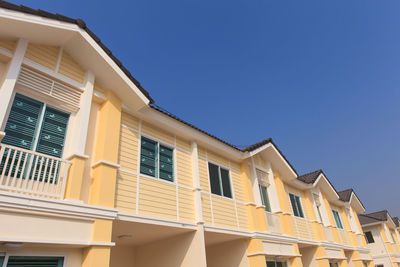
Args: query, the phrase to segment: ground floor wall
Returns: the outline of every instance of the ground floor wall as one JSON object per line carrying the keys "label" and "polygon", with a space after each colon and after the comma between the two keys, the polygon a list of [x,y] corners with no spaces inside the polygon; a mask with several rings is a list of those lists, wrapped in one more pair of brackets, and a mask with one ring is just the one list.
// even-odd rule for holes
{"label": "ground floor wall", "polygon": [[231,241],[223,243],[210,246],[206,248],[207,262],[207,267],[250,267],[246,252],[247,248],[246,241],[244,240],[234,240],[236,241]]}

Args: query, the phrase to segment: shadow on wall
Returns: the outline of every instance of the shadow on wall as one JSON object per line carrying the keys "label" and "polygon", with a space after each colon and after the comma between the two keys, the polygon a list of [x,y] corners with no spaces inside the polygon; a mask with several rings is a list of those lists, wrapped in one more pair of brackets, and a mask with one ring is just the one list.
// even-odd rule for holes
{"label": "shadow on wall", "polygon": [[207,247],[206,248],[207,267],[248,267],[249,265],[247,258],[246,251],[247,246],[245,240],[234,240],[236,241],[231,241],[218,244]]}

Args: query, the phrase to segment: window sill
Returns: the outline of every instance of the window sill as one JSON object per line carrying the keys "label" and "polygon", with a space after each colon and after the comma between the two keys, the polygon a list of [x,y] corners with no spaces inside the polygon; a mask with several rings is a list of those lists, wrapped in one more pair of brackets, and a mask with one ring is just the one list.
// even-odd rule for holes
{"label": "window sill", "polygon": [[229,200],[234,201],[236,201],[232,198],[227,197],[212,193],[209,193],[213,196],[215,196],[220,198]]}
{"label": "window sill", "polygon": [[172,185],[177,185],[175,181],[175,179],[173,182],[166,180],[165,180],[161,178],[155,177],[141,173],[139,173],[139,177],[141,177],[151,179],[162,182]]}

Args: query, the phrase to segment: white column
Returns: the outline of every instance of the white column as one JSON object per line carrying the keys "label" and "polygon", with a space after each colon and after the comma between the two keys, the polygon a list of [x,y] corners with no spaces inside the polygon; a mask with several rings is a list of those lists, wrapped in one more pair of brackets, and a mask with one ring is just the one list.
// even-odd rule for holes
{"label": "white column", "polygon": [[69,154],[68,158],[71,158],[73,156],[85,157],[85,149],[88,129],[91,107],[93,93],[94,83],[95,78],[93,72],[87,71],[84,84],[84,91],[81,97],[80,104],[80,108],[75,116],[74,121],[73,131],[72,135],[71,140],[73,140],[70,144]]}
{"label": "white column", "polygon": [[4,137],[4,133],[5,123],[7,119],[6,116],[9,104],[11,103],[13,93],[15,86],[21,67],[26,50],[27,49],[28,41],[24,39],[19,39],[12,59],[10,63],[3,83],[0,89],[0,141]]}
{"label": "white column", "polygon": [[204,224],[204,222],[202,212],[202,211],[201,190],[199,172],[198,161],[198,151],[197,144],[198,143],[194,142],[191,144],[192,150],[192,164],[193,180],[195,200],[196,221],[199,224]]}
{"label": "white column", "polygon": [[255,202],[255,203],[257,207],[262,206],[262,202],[260,192],[256,169],[254,159],[252,155],[251,160],[252,177],[251,182],[252,180],[253,194]]}
{"label": "white column", "polygon": [[271,207],[271,211],[273,212],[277,212],[281,211],[279,201],[277,190],[274,178],[274,176],[271,164],[270,162],[267,162],[268,176],[270,185],[268,188],[268,193],[270,197]]}

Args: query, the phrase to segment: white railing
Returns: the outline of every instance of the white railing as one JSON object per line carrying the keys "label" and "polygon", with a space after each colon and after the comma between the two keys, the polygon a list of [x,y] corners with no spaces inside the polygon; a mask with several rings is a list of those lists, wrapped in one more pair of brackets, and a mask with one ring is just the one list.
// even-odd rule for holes
{"label": "white railing", "polygon": [[292,215],[293,223],[293,224],[295,231],[296,236],[302,239],[311,240],[315,240],[315,235],[313,227],[311,222],[306,219],[293,216]]}
{"label": "white railing", "polygon": [[266,216],[266,217],[268,228],[267,230],[273,233],[281,233],[281,228],[279,215],[277,214],[273,214],[267,211],[265,212]]}
{"label": "white railing", "polygon": [[323,227],[326,239],[328,242],[332,242],[334,241],[331,229],[329,227],[325,227],[325,226]]}
{"label": "white railing", "polygon": [[338,232],[341,243],[344,245],[350,246],[351,244],[349,236],[349,234],[346,230],[342,229],[338,229]]}
{"label": "white railing", "polygon": [[66,160],[27,150],[4,144],[0,144],[0,190],[25,194],[36,196],[61,199],[64,194],[68,169],[70,162]]}

